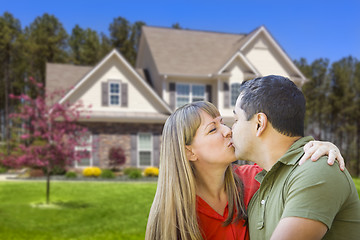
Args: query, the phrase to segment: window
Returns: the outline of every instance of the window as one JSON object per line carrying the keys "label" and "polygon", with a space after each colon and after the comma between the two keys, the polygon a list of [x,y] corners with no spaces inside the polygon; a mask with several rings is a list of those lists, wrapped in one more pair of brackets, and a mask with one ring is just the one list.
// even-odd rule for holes
{"label": "window", "polygon": [[117,106],[120,105],[120,83],[114,82],[109,82],[109,105],[113,105]]}
{"label": "window", "polygon": [[81,145],[79,146],[75,146],[76,155],[77,154],[81,155],[80,156],[80,160],[79,161],[75,161],[75,167],[80,167],[78,168],[84,167],[88,167],[93,165],[92,152],[92,136],[90,135],[85,135],[81,141]]}
{"label": "window", "polygon": [[205,100],[205,85],[185,84],[176,84],[176,107],[179,107],[187,103],[192,102]]}
{"label": "window", "polygon": [[141,167],[148,166],[152,166],[152,151],[153,147],[152,140],[152,134],[150,133],[139,133],[138,136],[138,166]]}
{"label": "window", "polygon": [[237,98],[239,94],[240,83],[234,83],[232,84],[231,85],[231,106],[235,106]]}

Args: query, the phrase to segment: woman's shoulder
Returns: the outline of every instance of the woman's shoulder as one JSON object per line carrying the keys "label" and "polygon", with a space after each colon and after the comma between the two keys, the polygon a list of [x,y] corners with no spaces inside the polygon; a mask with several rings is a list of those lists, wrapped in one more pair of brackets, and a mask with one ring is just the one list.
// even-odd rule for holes
{"label": "woman's shoulder", "polygon": [[238,176],[242,178],[244,177],[248,178],[251,177],[255,177],[255,175],[262,171],[262,168],[255,164],[250,164],[240,165],[234,164],[233,167],[235,172]]}

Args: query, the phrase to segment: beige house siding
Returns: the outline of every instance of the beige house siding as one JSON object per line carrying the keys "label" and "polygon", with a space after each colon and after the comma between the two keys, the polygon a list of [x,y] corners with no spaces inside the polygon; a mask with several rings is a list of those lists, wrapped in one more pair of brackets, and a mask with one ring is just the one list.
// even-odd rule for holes
{"label": "beige house siding", "polygon": [[[116,56],[114,55],[100,68],[72,94],[69,100],[73,103],[81,99],[85,106],[92,104],[91,111],[122,112],[145,112],[158,113],[159,111],[152,101],[148,100],[153,98],[145,88],[141,86],[140,82],[128,68],[118,60]],[[128,107],[112,106],[101,106],[101,84],[112,80],[118,80],[122,83],[128,83]]]}

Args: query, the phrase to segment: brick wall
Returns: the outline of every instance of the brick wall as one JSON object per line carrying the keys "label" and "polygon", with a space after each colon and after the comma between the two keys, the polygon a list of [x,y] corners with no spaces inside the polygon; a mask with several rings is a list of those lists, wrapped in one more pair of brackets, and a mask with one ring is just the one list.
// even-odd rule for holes
{"label": "brick wall", "polygon": [[121,146],[125,152],[126,158],[126,162],[122,167],[126,167],[131,165],[131,134],[136,134],[139,132],[152,133],[161,135],[163,127],[163,124],[156,124],[134,123],[110,123],[95,122],[83,124],[87,127],[94,137],[94,144],[98,144],[97,149],[99,149],[93,153],[98,155],[94,157],[99,161],[93,164],[105,169],[108,165],[108,154],[111,147]]}

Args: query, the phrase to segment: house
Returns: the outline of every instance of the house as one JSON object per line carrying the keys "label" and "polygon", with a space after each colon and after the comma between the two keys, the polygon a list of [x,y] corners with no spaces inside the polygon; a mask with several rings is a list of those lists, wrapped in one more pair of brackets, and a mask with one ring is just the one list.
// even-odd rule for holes
{"label": "house", "polygon": [[237,90],[241,82],[259,76],[274,74],[287,76],[300,87],[307,80],[263,25],[248,34],[235,34],[175,29],[143,26],[139,45],[137,59],[135,68],[130,65],[119,52],[113,50],[95,66],[89,67],[47,63],[46,68],[46,86],[48,90],[73,87],[58,101],[62,103],[68,101],[74,103],[81,99],[85,105],[92,104],[90,119],[82,119],[81,122],[89,128],[91,134],[87,140],[93,145],[88,150],[92,152],[91,156],[78,163],[76,167],[93,166],[107,167],[109,148],[116,146],[120,146],[124,149],[127,161],[126,166],[144,167],[151,166],[159,166],[159,151],[162,128],[168,116],[178,107],[188,102],[203,100],[211,101],[218,107],[226,123],[232,124],[233,108],[238,94]]}

